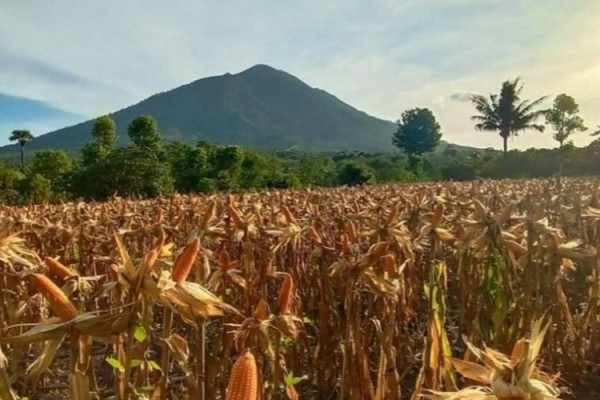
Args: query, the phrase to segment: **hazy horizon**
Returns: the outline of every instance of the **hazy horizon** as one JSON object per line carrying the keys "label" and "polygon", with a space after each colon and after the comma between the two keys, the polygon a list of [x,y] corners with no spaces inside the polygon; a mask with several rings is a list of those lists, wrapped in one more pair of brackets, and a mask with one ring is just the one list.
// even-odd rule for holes
{"label": "hazy horizon", "polygon": [[[0,132],[0,145],[7,144],[11,129],[30,129],[35,136],[134,104],[156,93],[166,91],[204,77],[235,73],[261,63],[286,71],[314,87],[326,90],[354,107],[376,117],[395,121],[406,108],[430,107],[441,124],[445,141],[463,145],[500,148],[502,142],[496,133],[475,131],[469,117],[475,112],[468,99],[470,93],[486,94],[498,92],[502,81],[520,76],[525,85],[523,97],[531,100],[548,94],[547,107],[558,93],[567,93],[575,98],[590,132],[600,125],[600,2],[551,0],[545,2],[508,0],[404,1],[331,1],[326,4],[315,1],[294,2],[256,1],[222,3],[210,1],[201,4],[191,1],[146,3],[141,1],[89,3],[59,0],[48,6],[0,0],[5,19],[0,29]],[[557,147],[550,133],[525,132],[510,143],[510,148]],[[591,142],[589,131],[572,137],[577,146]]]}

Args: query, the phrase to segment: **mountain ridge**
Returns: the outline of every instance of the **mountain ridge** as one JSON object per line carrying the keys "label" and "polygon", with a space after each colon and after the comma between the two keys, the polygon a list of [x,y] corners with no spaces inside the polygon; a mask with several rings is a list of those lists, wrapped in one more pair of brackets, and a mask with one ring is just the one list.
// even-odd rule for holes
{"label": "mountain ridge", "polygon": [[[116,120],[120,144],[129,144],[126,132],[128,124],[139,115],[152,115],[158,122],[159,129],[166,141],[180,140],[187,142],[206,140],[221,144],[230,144],[269,149],[294,149],[308,151],[354,151],[377,152],[394,150],[391,139],[396,126],[393,122],[374,117],[350,105],[325,90],[312,87],[293,75],[264,64],[258,64],[236,74],[229,73],[202,78],[166,91],[156,93],[132,105],[108,114]],[[76,150],[91,140],[93,119],[37,136],[27,147],[31,150],[54,148]],[[0,152],[6,153],[10,145],[0,148]]]}

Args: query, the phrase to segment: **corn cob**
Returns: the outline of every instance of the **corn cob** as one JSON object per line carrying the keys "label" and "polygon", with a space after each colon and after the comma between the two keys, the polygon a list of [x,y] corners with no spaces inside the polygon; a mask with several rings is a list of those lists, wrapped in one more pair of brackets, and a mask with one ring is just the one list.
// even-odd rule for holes
{"label": "corn cob", "polygon": [[57,286],[47,277],[41,274],[33,274],[32,277],[33,286],[44,296],[49,303],[51,308],[63,321],[68,321],[74,319],[78,313],[75,307],[62,290]]}
{"label": "corn cob", "polygon": [[209,223],[213,216],[216,208],[216,203],[215,201],[211,201],[208,206],[207,209],[204,214],[200,224],[200,228],[203,232],[204,231],[209,227]]}
{"label": "corn cob", "polygon": [[232,205],[234,204],[227,204],[228,211],[229,215],[237,229],[243,229],[245,228],[245,224],[241,216],[239,211]]}
{"label": "corn cob", "polygon": [[146,254],[142,268],[143,268],[144,273],[149,273],[152,269],[157,259],[159,254],[157,250],[153,248],[153,250]]}
{"label": "corn cob", "polygon": [[280,290],[279,299],[279,309],[280,313],[290,313],[293,284],[293,277],[289,274],[285,273],[284,277],[284,281]]}
{"label": "corn cob", "polygon": [[67,279],[77,276],[72,270],[61,263],[57,260],[53,258],[49,257],[44,257],[44,261],[49,270],[49,272],[57,276],[62,279]]}
{"label": "corn cob", "polygon": [[227,248],[223,248],[219,254],[219,265],[221,269],[223,272],[227,272],[229,270],[230,260],[229,254],[226,249]]}
{"label": "corn cob", "polygon": [[227,389],[226,400],[257,400],[258,378],[258,372],[255,358],[250,351],[246,351],[236,362],[233,367],[232,373],[230,379]]}
{"label": "corn cob", "polygon": [[173,267],[173,271],[172,278],[175,282],[179,283],[186,280],[196,259],[197,256],[200,249],[200,241],[198,237],[189,243],[177,259]]}
{"label": "corn cob", "polygon": [[434,210],[434,213],[432,218],[431,225],[432,228],[436,228],[441,224],[443,216],[444,210],[444,206],[441,204],[437,204]]}
{"label": "corn cob", "polygon": [[165,243],[166,238],[164,230],[161,227],[159,234],[159,236],[156,241],[154,245],[154,248],[158,251],[160,252],[163,247]]}
{"label": "corn cob", "polygon": [[295,218],[287,206],[283,206],[283,212],[287,223],[289,224],[296,223],[296,219]]}
{"label": "corn cob", "polygon": [[350,243],[354,243],[353,244],[358,242],[358,238],[356,228],[353,222],[351,220],[348,224],[347,231],[346,230],[347,237]]}

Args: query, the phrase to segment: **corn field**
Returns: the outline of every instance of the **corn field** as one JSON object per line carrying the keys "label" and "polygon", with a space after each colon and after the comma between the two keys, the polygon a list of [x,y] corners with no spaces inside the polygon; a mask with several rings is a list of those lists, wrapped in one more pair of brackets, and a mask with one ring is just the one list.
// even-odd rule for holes
{"label": "corn field", "polygon": [[182,196],[134,201],[116,197],[105,203],[73,203],[0,209],[0,398],[5,399],[274,399],[572,399],[599,389],[600,359],[600,180],[568,179],[560,183],[544,180],[414,184],[200,196]]}

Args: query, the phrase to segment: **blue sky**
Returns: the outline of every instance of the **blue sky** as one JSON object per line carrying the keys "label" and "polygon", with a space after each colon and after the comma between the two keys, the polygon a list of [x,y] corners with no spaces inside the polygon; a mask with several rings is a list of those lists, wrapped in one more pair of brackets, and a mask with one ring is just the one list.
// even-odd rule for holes
{"label": "blue sky", "polygon": [[[173,2],[162,0],[93,1],[55,0],[51,2],[0,0],[3,19],[0,30],[0,144],[5,144],[12,128],[30,129],[36,135],[131,105],[157,92],[167,90],[203,77],[241,71],[261,62],[293,74],[311,85],[328,91],[357,108],[378,117],[395,120],[409,107],[431,107],[442,126],[445,140],[465,145],[501,147],[497,134],[475,131],[469,118],[474,111],[467,100],[470,93],[498,92],[502,81],[520,76],[525,84],[524,97],[533,98],[568,93],[580,103],[581,115],[591,129],[600,123],[600,0],[323,0],[254,1],[180,0]],[[513,148],[554,147],[550,133],[525,132],[510,143]],[[585,132],[573,138],[577,145],[588,144],[590,137]]]}

